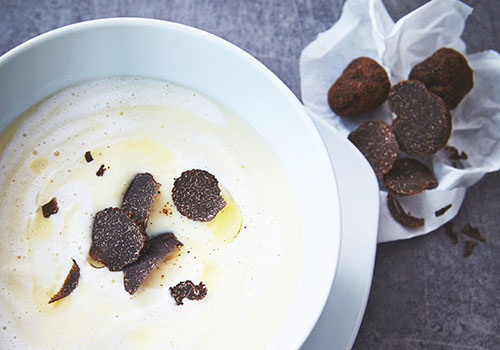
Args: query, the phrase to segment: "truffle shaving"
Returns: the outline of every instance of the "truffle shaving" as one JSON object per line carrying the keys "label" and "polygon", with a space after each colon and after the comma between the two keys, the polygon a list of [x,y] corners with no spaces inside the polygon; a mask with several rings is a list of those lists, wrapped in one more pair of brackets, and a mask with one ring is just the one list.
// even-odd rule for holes
{"label": "truffle shaving", "polygon": [[424,225],[426,221],[422,218],[418,218],[413,216],[406,212],[397,199],[389,192],[388,193],[387,198],[387,202],[388,208],[391,214],[395,220],[404,226],[411,228],[416,228]]}
{"label": "truffle shaving", "polygon": [[48,303],[49,304],[64,298],[72,293],[73,290],[77,287],[80,274],[80,269],[78,265],[74,259],[72,259],[73,263],[71,268],[60,290],[56,294],[52,296]]}
{"label": "truffle shaving", "polygon": [[414,159],[406,158],[404,159],[397,159],[392,168],[388,173],[384,175],[384,183],[387,188],[398,195],[407,196],[416,194],[428,189],[434,188],[438,185],[438,181],[432,171],[427,166]]}
{"label": "truffle shaving", "polygon": [[449,152],[449,159],[452,160],[467,160],[468,158],[468,154],[463,151],[461,153],[456,147],[452,146],[445,146],[445,150]]}
{"label": "truffle shaving", "polygon": [[183,246],[183,244],[179,241],[177,239],[173,233],[164,233],[149,239],[146,243],[145,248],[142,252],[139,259],[135,262],[125,267],[124,272],[124,285],[125,289],[129,294],[133,295],[152,270],[156,264],[165,258],[175,250]]}

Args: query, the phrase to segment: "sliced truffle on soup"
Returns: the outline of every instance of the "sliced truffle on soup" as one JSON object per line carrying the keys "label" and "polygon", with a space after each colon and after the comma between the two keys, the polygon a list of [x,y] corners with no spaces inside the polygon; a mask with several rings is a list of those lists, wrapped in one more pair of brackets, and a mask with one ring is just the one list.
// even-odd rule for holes
{"label": "sliced truffle on soup", "polygon": [[125,267],[124,272],[124,286],[126,291],[131,295],[135,293],[146,278],[150,273],[156,264],[165,258],[175,250],[183,246],[183,244],[179,241],[177,239],[173,233],[163,233],[152,238],[147,241],[144,249],[141,253],[140,258],[135,262]]}
{"label": "sliced truffle on soup", "polygon": [[433,172],[425,165],[414,159],[407,158],[403,159],[397,159],[394,164],[393,168],[388,173],[384,175],[384,183],[387,189],[399,195],[405,196],[417,194],[427,189],[433,188],[437,186],[438,182]]}
{"label": "sliced truffle on soup", "polygon": [[450,48],[443,47],[434,52],[430,57],[413,67],[409,75],[409,79],[418,80],[424,83],[428,90],[435,94],[443,99],[449,109],[454,109],[468,92],[473,88],[473,72],[466,59],[460,52]]}
{"label": "sliced truffle on soup", "polygon": [[341,75],[330,88],[328,92],[328,102],[331,109],[338,115],[345,117],[353,117],[363,113],[368,112],[378,107],[387,99],[390,88],[390,82],[387,74],[383,67],[374,60],[367,57],[359,57],[350,62]]}
{"label": "sliced truffle on soup", "polygon": [[146,227],[153,204],[155,198],[161,185],[160,183],[156,182],[152,175],[148,173],[144,173],[140,174],[137,174],[130,185],[124,197],[122,208],[128,212],[141,223],[144,228]]}
{"label": "sliced truffle on soup", "polygon": [[207,289],[203,281],[196,285],[190,280],[180,282],[174,286],[169,288],[172,296],[175,300],[178,305],[183,305],[183,299],[186,298],[190,300],[202,300],[207,294]]}
{"label": "sliced truffle on soup", "polygon": [[399,148],[395,137],[390,126],[382,121],[376,120],[364,122],[355,130],[349,134],[348,138],[361,152],[369,162],[377,176],[380,176],[388,172],[392,168],[397,156]]}
{"label": "sliced truffle on soup", "polygon": [[92,241],[89,254],[93,259],[106,265],[110,271],[117,271],[121,270],[127,265],[137,260],[147,237],[140,223],[132,217],[130,213],[118,208],[108,208],[98,212],[95,216],[92,232]]}
{"label": "sliced truffle on soup", "polygon": [[213,219],[219,211],[225,207],[226,203],[221,195],[221,191],[218,184],[218,180],[212,174],[207,171],[198,169],[192,169],[182,173],[180,177],[175,180],[172,195],[173,202],[180,213],[192,220],[205,222]]}
{"label": "sliced truffle on soup", "polygon": [[451,134],[452,124],[451,115],[446,105],[441,98],[428,91],[423,83],[415,80],[409,80],[400,82],[392,87],[388,100],[388,104],[391,110],[397,117],[392,123],[392,128],[401,150],[409,154],[418,155],[429,155],[435,153],[445,146]]}

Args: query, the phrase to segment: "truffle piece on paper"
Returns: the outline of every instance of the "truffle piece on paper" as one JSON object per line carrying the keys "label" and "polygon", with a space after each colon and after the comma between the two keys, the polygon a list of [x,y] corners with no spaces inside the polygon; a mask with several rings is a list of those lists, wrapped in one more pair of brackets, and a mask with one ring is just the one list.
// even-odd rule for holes
{"label": "truffle piece on paper", "polygon": [[383,67],[374,60],[368,57],[359,57],[350,62],[341,75],[330,88],[328,92],[328,102],[331,109],[338,115],[345,117],[353,117],[363,113],[368,112],[378,107],[387,99],[390,89],[390,82],[387,74]]}
{"label": "truffle piece on paper", "polygon": [[434,174],[430,169],[420,162],[414,159],[408,158],[396,160],[392,169],[388,173],[384,175],[384,183],[387,188],[396,194],[404,196],[413,195],[421,192],[427,189],[433,188],[437,186],[438,182]]}
{"label": "truffle piece on paper", "polygon": [[414,66],[409,75],[409,79],[422,81],[428,90],[442,98],[450,110],[455,108],[464,97],[473,87],[473,71],[469,65],[467,59],[459,52],[451,48],[443,47],[434,52],[432,55],[422,62]]}
{"label": "truffle piece on paper", "polygon": [[398,200],[388,191],[387,200],[387,205],[390,212],[393,218],[402,225],[409,228],[416,228],[425,225],[425,219],[412,216],[411,214],[406,212]]}
{"label": "truffle piece on paper", "polygon": [[478,242],[476,241],[470,240],[466,240],[465,243],[464,252],[463,257],[466,258],[471,256],[473,252],[474,248],[474,247],[478,245]]}
{"label": "truffle piece on paper", "polygon": [[382,121],[376,120],[362,123],[358,128],[350,133],[348,137],[351,142],[358,148],[368,161],[377,176],[380,176],[390,171],[397,157],[399,149],[398,144],[390,126]]}
{"label": "truffle piece on paper", "polygon": [[409,154],[418,155],[429,155],[435,153],[445,146],[451,134],[452,126],[451,114],[441,98],[428,91],[422,82],[414,80],[401,81],[392,87],[388,100],[390,110],[398,116],[392,123],[393,130],[401,150]]}

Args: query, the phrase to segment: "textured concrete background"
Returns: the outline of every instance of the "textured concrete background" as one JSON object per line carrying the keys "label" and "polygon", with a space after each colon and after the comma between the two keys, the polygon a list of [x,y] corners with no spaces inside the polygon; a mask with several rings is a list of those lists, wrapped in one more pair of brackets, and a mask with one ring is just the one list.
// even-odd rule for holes
{"label": "textured concrete background", "polygon": [[[481,228],[489,240],[484,244],[479,244],[470,258],[463,259],[463,237],[459,245],[452,245],[442,229],[425,236],[407,241],[379,244],[372,288],[365,316],[354,349],[500,349],[500,203],[500,172],[488,175],[469,190],[464,205],[455,221],[457,229],[468,222]],[[343,0],[254,0],[210,1],[206,0],[140,1],[131,0],[119,1],[90,0],[74,1],[53,0],[49,1],[14,1],[0,0],[0,55],[26,40],[51,29],[75,22],[97,18],[120,16],[137,16],[164,19],[195,26],[227,39],[253,55],[267,66],[288,85],[295,94],[300,97],[298,63],[301,50],[321,32],[332,26],[341,14]],[[468,21],[464,37],[470,52],[488,49],[500,50],[500,0],[471,0],[465,1],[476,9]],[[397,19],[426,2],[425,0],[383,0],[393,18]]]}

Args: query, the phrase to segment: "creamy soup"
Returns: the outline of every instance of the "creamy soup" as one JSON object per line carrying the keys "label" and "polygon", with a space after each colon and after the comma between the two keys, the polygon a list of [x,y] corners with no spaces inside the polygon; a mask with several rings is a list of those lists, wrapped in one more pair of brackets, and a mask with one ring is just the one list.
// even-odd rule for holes
{"label": "creamy soup", "polygon": [[[37,349],[259,349],[270,345],[294,297],[302,267],[302,236],[294,195],[285,172],[265,142],[252,127],[219,104],[198,92],[163,81],[133,78],[111,78],[81,83],[60,91],[29,109],[3,132],[1,141],[0,174],[1,197],[0,216],[2,227],[0,242],[0,348]],[[178,253],[159,263],[132,297],[123,289],[123,273],[91,266],[88,255],[95,212],[108,207],[120,207],[124,194],[135,175],[148,171],[162,185],[151,212],[147,232],[150,236],[172,231],[185,246]],[[184,170],[205,169],[217,177],[227,206],[209,223],[190,221],[177,211],[171,197],[173,182]],[[209,294],[201,301],[185,300],[182,306],[176,305],[168,288],[186,280],[205,283]],[[68,297],[48,305],[49,298],[59,290],[72,264],[72,258],[78,263],[81,273],[78,286]],[[41,207],[53,197],[57,199],[60,211],[48,218],[42,216]],[[83,156],[89,150],[95,160],[88,163]],[[107,168],[101,177],[95,175],[102,164]]]}

